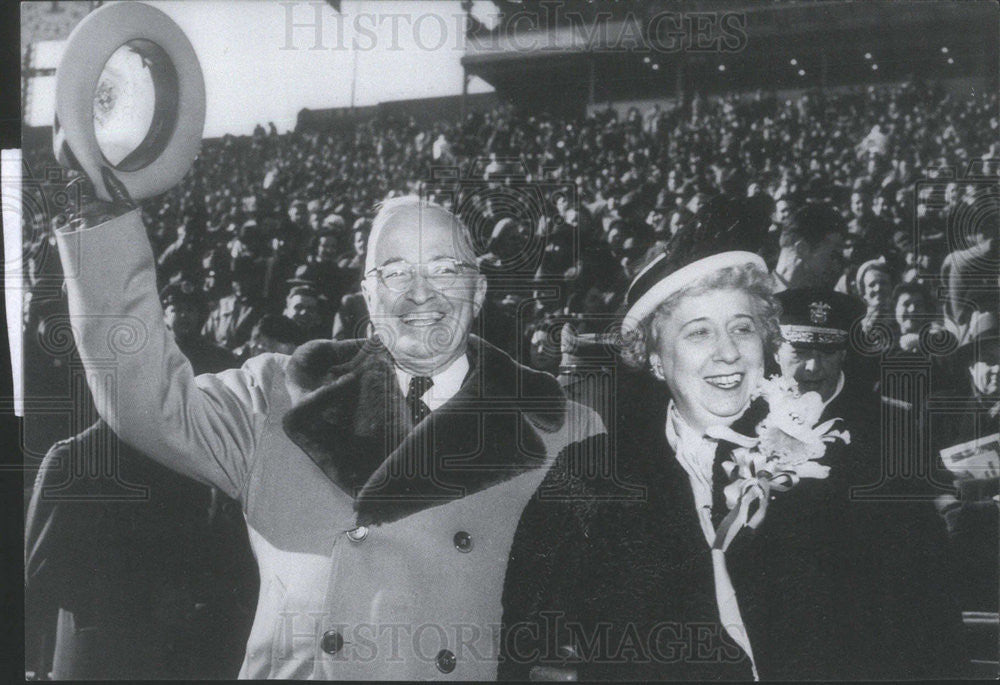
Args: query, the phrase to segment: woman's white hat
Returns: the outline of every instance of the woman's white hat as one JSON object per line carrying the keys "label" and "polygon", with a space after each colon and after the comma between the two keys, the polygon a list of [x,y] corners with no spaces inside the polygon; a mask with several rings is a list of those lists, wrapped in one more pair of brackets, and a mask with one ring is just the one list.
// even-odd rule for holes
{"label": "woman's white hat", "polygon": [[766,273],[767,265],[757,252],[766,236],[769,212],[751,198],[720,196],[706,204],[692,222],[679,230],[662,254],[658,255],[635,276],[626,293],[625,302],[627,309],[623,319],[622,332],[627,333],[636,329],[666,299],[681,289],[714,272],[725,268],[751,265]]}

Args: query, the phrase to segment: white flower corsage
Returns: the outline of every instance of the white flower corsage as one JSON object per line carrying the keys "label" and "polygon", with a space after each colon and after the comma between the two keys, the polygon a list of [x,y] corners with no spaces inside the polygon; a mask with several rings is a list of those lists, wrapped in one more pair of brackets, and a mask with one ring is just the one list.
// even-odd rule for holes
{"label": "white flower corsage", "polygon": [[726,427],[709,428],[708,436],[735,444],[731,459],[721,464],[730,480],[724,491],[728,514],[719,526],[713,547],[724,551],[743,527],[756,528],[763,521],[772,492],[785,492],[795,486],[803,478],[826,479],[831,467],[817,462],[825,455],[827,444],[838,440],[850,444],[850,432],[834,429],[837,418],[816,425],[823,411],[823,403],[819,394],[814,392],[799,393],[795,385],[779,377],[762,380],[753,398],[762,397],[768,405],[768,414],[756,427],[757,437],[745,436]]}

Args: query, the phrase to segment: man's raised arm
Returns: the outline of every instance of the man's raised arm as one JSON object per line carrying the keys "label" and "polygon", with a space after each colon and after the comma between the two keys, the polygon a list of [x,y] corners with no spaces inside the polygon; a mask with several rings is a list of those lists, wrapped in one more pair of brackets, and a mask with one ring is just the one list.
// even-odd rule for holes
{"label": "man's raised arm", "polygon": [[258,430],[265,419],[267,399],[262,380],[271,361],[266,358],[248,363],[243,369],[195,377],[191,365],[178,348],[163,322],[163,312],[157,293],[154,257],[138,210],[104,206],[106,222],[94,218],[77,224],[56,236],[66,280],[72,329],[98,411],[119,437],[151,457],[180,472],[216,486],[235,498],[240,496],[254,452]]}

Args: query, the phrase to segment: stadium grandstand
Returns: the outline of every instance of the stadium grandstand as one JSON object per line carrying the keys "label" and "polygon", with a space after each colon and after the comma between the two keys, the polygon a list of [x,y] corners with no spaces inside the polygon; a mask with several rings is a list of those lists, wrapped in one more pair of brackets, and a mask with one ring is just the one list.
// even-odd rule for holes
{"label": "stadium grandstand", "polygon": [[[894,317],[897,302],[923,287],[923,321],[955,345],[996,329],[997,291],[964,285],[960,294],[944,275],[960,248],[948,235],[953,216],[990,203],[994,219],[1000,156],[998,13],[994,1],[860,3],[841,0],[587,2],[583,0],[494,0],[459,4],[465,15],[463,46],[452,57],[461,78],[433,96],[354,103],[354,96],[303,105],[285,131],[261,117],[251,134],[207,136],[193,168],[176,188],[140,203],[162,287],[181,285],[198,293],[202,335],[243,359],[252,354],[253,322],[282,315],[295,319],[305,337],[363,337],[369,321],[359,291],[368,233],[378,203],[419,190],[453,210],[470,226],[490,287],[477,332],[519,361],[572,385],[583,370],[603,368],[607,359],[586,360],[580,340],[599,340],[619,314],[628,284],[650,258],[663,252],[673,235],[719,197],[751,202],[770,227],[760,254],[775,271],[801,216],[821,205],[837,238],[836,289],[864,300],[871,316]],[[100,2],[22,3],[22,63],[25,269],[23,333],[28,390],[23,437],[27,477],[55,440],[77,434],[93,417],[78,357],[56,325],[67,318],[63,276],[51,232],[67,221],[66,173],[54,162],[51,137],[55,69],[70,30]],[[972,661],[980,675],[997,677],[997,566],[955,590],[980,592],[964,598]],[[927,375],[919,402],[958,396],[948,354],[923,354],[900,316],[886,344]],[[49,616],[29,627],[28,670],[44,675],[52,665]],[[885,266],[888,294],[870,298],[863,276],[873,261]],[[216,324],[237,300],[249,311],[249,325],[226,328]],[[57,416],[52,399],[67,397],[81,409],[77,417]],[[299,321],[294,305],[308,296],[315,306]],[[528,200],[514,196],[526,186],[542,188]],[[349,15],[355,3],[329,3]],[[349,80],[349,69],[329,79]]]}

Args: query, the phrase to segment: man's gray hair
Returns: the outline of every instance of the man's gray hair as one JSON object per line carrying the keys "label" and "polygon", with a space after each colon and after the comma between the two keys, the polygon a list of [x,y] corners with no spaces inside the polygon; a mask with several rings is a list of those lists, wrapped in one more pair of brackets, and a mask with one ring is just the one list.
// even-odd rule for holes
{"label": "man's gray hair", "polygon": [[400,212],[415,210],[418,218],[414,230],[414,238],[418,240],[421,226],[426,217],[436,214],[444,219],[452,227],[456,250],[460,259],[472,265],[477,265],[476,254],[469,230],[459,217],[441,205],[415,195],[408,195],[390,199],[380,204],[373,222],[366,251],[365,274],[376,268],[373,246],[392,218]]}

